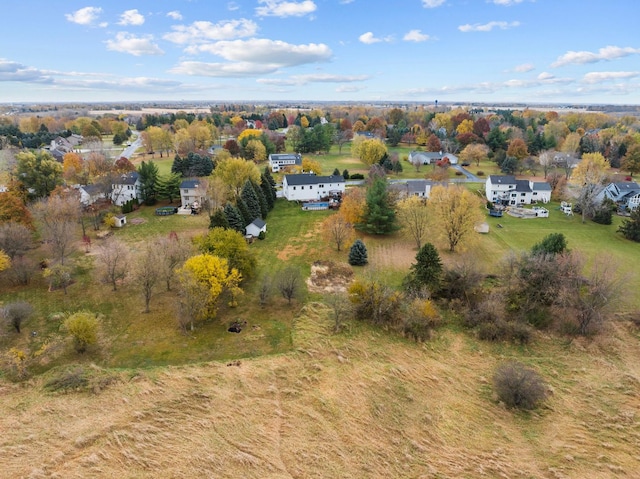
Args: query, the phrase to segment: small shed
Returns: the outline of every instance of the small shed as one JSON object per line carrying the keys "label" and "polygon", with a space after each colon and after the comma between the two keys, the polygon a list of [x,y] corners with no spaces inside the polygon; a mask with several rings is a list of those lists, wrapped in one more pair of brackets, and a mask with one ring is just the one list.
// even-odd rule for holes
{"label": "small shed", "polygon": [[256,218],[253,222],[246,226],[246,234],[254,237],[258,237],[261,232],[266,233],[266,222],[260,218]]}
{"label": "small shed", "polygon": [[114,218],[114,226],[120,228],[124,226],[127,222],[126,219],[126,215],[116,215]]}

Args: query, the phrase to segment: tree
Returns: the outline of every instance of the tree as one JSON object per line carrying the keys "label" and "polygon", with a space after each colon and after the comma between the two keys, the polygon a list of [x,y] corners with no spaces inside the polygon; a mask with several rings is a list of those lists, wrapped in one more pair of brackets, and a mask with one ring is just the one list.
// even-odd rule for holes
{"label": "tree", "polygon": [[158,247],[166,245],[156,242],[146,243],[142,252],[137,255],[133,272],[133,276],[134,280],[140,288],[144,300],[145,306],[144,313],[150,313],[150,304],[154,291],[158,284],[163,278],[163,257],[168,252]]}
{"label": "tree", "polygon": [[404,234],[415,241],[417,249],[421,249],[422,242],[426,237],[429,230],[429,211],[424,201],[420,198],[416,196],[410,196],[398,202],[397,207],[397,214],[398,220]]}
{"label": "tree", "polygon": [[330,310],[330,315],[332,316],[334,325],[333,329],[336,334],[343,329],[345,320],[350,317],[353,312],[353,306],[348,297],[344,292],[334,292],[325,296],[325,301]]}
{"label": "tree", "polygon": [[157,177],[156,188],[156,193],[159,198],[168,199],[171,204],[174,198],[180,198],[180,185],[182,181],[182,177],[176,173],[166,173]]}
{"label": "tree", "polygon": [[247,161],[251,161],[258,162],[263,161],[267,159],[267,151],[264,144],[260,140],[254,139],[248,141],[246,145],[243,149],[244,157]]}
{"label": "tree", "polygon": [[248,278],[252,277],[257,265],[257,260],[254,253],[241,233],[232,229],[226,229],[218,227],[213,227],[206,235],[196,236],[192,241],[200,252],[218,256],[227,260],[230,268],[235,268],[242,274],[243,278]]}
{"label": "tree", "polygon": [[55,188],[63,183],[63,166],[59,163],[47,152],[42,151],[36,154],[32,152],[23,152],[16,154],[16,162],[15,176],[24,186],[28,190],[34,191],[28,194],[34,198],[46,198]]}
{"label": "tree", "polygon": [[135,167],[128,158],[124,157],[120,157],[114,164],[114,171],[119,174],[125,174],[131,172],[136,171]]}
{"label": "tree", "polygon": [[7,269],[11,266],[11,259],[8,254],[6,254],[1,248],[0,251],[0,272],[1,272]]}
{"label": "tree", "polygon": [[11,191],[0,194],[0,224],[11,222],[21,224],[28,228],[33,228],[33,219],[31,213],[27,208],[23,200],[12,192]]}
{"label": "tree", "polygon": [[454,252],[460,245],[464,243],[474,231],[474,227],[483,220],[483,216],[480,209],[481,200],[467,189],[462,186],[436,186],[432,188],[428,204],[431,216],[434,220],[434,225],[439,234],[445,239],[450,252]]}
{"label": "tree", "polygon": [[339,214],[344,218],[346,222],[354,225],[362,222],[364,217],[366,205],[366,190],[363,188],[350,188],[344,194],[340,208]]}
{"label": "tree", "polygon": [[116,291],[118,282],[124,280],[129,272],[130,262],[130,255],[128,247],[118,239],[112,238],[105,241],[99,248],[99,252],[97,257],[100,267],[103,281],[111,285],[113,291]]}
{"label": "tree", "polygon": [[380,279],[380,275],[372,275],[368,277],[354,281],[348,288],[349,297],[354,306],[354,312],[357,319],[368,321],[376,325],[393,325],[398,322],[401,303],[401,295],[386,284]]}
{"label": "tree", "polygon": [[624,220],[617,230],[617,232],[621,233],[626,239],[636,242],[640,242],[640,208],[635,208],[631,213],[629,218]]}
{"label": "tree", "polygon": [[640,143],[636,143],[629,147],[622,161],[621,165],[621,169],[629,172],[630,176],[633,176],[633,174],[640,172]]}
{"label": "tree", "polygon": [[43,273],[43,277],[47,279],[49,283],[49,291],[53,291],[59,289],[63,289],[64,294],[67,295],[67,288],[73,283],[72,270],[68,265],[58,263],[48,267]]}
{"label": "tree", "polygon": [[260,173],[258,168],[253,162],[249,162],[241,158],[229,158],[219,162],[213,173],[214,177],[220,178],[225,185],[233,192],[236,197],[239,196],[242,189],[247,180],[257,184],[260,179]]}
{"label": "tree", "polygon": [[349,264],[353,266],[365,266],[368,262],[368,255],[366,247],[364,243],[360,239],[356,239],[350,248],[348,259]]}
{"label": "tree", "polygon": [[73,339],[76,351],[81,354],[86,352],[88,346],[95,344],[98,338],[98,330],[99,324],[95,314],[87,311],[80,311],[71,315],[65,320],[64,325],[67,330]]}
{"label": "tree", "polygon": [[601,153],[587,153],[582,156],[582,160],[579,162],[572,175],[571,181],[581,188],[578,203],[582,211],[582,222],[584,223],[587,216],[591,215],[595,206],[594,201],[599,191],[600,186],[606,177],[609,165],[607,161]]}
{"label": "tree", "polygon": [[352,144],[352,154],[354,154],[364,163],[369,166],[379,163],[382,158],[387,154],[387,149],[385,144],[380,139],[374,138],[372,139],[366,139],[359,141],[354,140]]}
{"label": "tree", "polygon": [[163,253],[159,258],[160,276],[161,280],[166,284],[166,290],[171,292],[173,283],[175,279],[175,272],[178,267],[181,266],[192,253],[193,247],[191,241],[178,237],[175,233],[167,237],[156,238],[153,243],[156,250]]}
{"label": "tree", "polygon": [[276,287],[284,299],[285,298],[290,305],[292,300],[300,294],[303,282],[300,270],[296,267],[291,265],[283,268],[277,272],[274,280]]}
{"label": "tree", "polygon": [[80,155],[74,152],[68,152],[63,157],[63,176],[66,181],[70,183],[86,183],[86,177],[84,169],[84,162]]}
{"label": "tree", "polygon": [[224,209],[224,213],[227,219],[230,228],[243,234],[244,234],[245,230],[245,223],[243,218],[241,214],[236,206],[229,202],[225,205]]}
{"label": "tree", "polygon": [[552,169],[554,162],[554,153],[549,150],[545,150],[539,154],[538,160],[540,165],[541,165],[544,173],[544,178],[547,179],[548,172]]}
{"label": "tree", "polygon": [[357,224],[356,228],[371,234],[375,234],[379,235],[392,233],[398,229],[396,216],[388,190],[386,180],[377,177],[367,189],[366,200],[366,204],[363,217],[362,222]]}
{"label": "tree", "polygon": [[247,180],[242,188],[241,197],[244,202],[247,206],[249,213],[250,217],[247,223],[248,224],[257,218],[262,218],[262,212],[259,200],[251,181]]}
{"label": "tree", "polygon": [[16,301],[6,304],[0,311],[2,316],[9,326],[13,327],[19,335],[22,324],[32,316],[34,312],[34,308],[29,303],[22,301]]}
{"label": "tree", "polygon": [[410,269],[410,275],[411,281],[415,286],[428,288],[432,292],[438,290],[439,284],[441,279],[443,268],[439,255],[435,247],[430,243],[426,243],[421,247],[416,256],[416,260]]}
{"label": "tree", "polygon": [[561,254],[567,251],[567,241],[565,236],[561,233],[551,233],[544,238],[541,242],[534,245],[531,250],[532,254],[543,254],[552,255]]}
{"label": "tree", "polygon": [[480,161],[487,158],[488,153],[489,149],[486,145],[478,143],[471,143],[464,148],[460,153],[460,157],[463,161],[471,163],[475,162],[478,167],[480,162]]}
{"label": "tree", "polygon": [[79,238],[79,234],[80,204],[76,196],[66,196],[52,195],[47,199],[43,199],[36,203],[33,208],[34,214],[42,228],[42,234],[55,260],[61,264],[64,264],[66,258],[75,250],[76,242]]}
{"label": "tree", "polygon": [[353,227],[350,223],[349,224],[341,214],[335,214],[325,219],[322,224],[322,234],[324,239],[328,242],[335,244],[337,251],[340,252],[343,245],[351,240],[354,234]]}
{"label": "tree", "polygon": [[187,331],[187,326],[190,326],[190,330],[193,331],[195,322],[206,319],[208,311],[208,304],[210,297],[209,289],[206,284],[198,280],[196,276],[193,272],[188,270],[179,269],[175,272],[179,285],[177,311],[176,311],[179,325],[183,331]]}
{"label": "tree", "polygon": [[209,229],[214,229],[212,228],[219,227],[227,230],[230,226],[227,218],[225,214],[223,209],[216,209],[210,217]]}
{"label": "tree", "polygon": [[215,316],[217,307],[218,300],[222,293],[237,286],[241,277],[238,271],[234,268],[230,268],[226,259],[213,255],[207,253],[194,256],[186,260],[184,264],[178,271],[183,271],[192,273],[198,282],[205,285],[210,293],[207,301],[208,313],[209,316]]}
{"label": "tree", "polygon": [[142,161],[138,169],[140,185],[140,191],[143,202],[148,205],[153,205],[156,201],[158,173],[158,166],[152,161],[147,162]]}
{"label": "tree", "polygon": [[3,250],[11,260],[24,255],[29,250],[33,248],[33,234],[31,230],[22,224],[13,222],[9,222],[5,223],[0,223],[0,250]]}
{"label": "tree", "polygon": [[496,368],[493,379],[494,388],[498,397],[507,407],[528,410],[535,409],[546,397],[547,393],[547,389],[540,375],[531,369],[518,362],[508,362],[500,365]]}
{"label": "tree", "polygon": [[428,138],[425,147],[426,151],[431,152],[438,152],[442,151],[442,144],[440,140],[436,135],[432,133]]}

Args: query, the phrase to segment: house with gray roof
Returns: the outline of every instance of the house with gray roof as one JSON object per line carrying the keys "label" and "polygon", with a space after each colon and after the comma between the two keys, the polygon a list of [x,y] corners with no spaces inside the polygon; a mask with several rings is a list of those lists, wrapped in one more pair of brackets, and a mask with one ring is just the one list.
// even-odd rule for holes
{"label": "house with gray roof", "polygon": [[428,199],[430,195],[431,189],[434,184],[431,180],[418,179],[416,180],[408,180],[404,182],[397,182],[389,185],[389,190],[393,192],[397,193],[399,199],[406,198],[412,196],[417,196],[421,198]]}
{"label": "house with gray roof", "polygon": [[283,179],[283,196],[290,201],[318,201],[338,193],[341,195],[345,192],[346,183],[343,176],[339,175],[323,176],[318,176],[314,174],[304,173],[306,174],[299,174],[285,175]]}
{"label": "house with gray roof", "polygon": [[596,197],[596,202],[601,202],[606,198],[608,198],[615,202],[618,206],[632,211],[640,205],[640,185],[635,182],[613,182],[604,187],[600,193]]}
{"label": "house with gray roof", "polygon": [[141,189],[141,185],[138,173],[134,171],[121,175],[113,180],[111,191],[111,200],[116,205],[121,206],[133,199],[142,200]]}
{"label": "house with gray roof", "polygon": [[278,172],[287,167],[300,166],[302,165],[302,156],[297,153],[284,153],[282,154],[270,154],[268,158],[270,168],[272,172]]}
{"label": "house with gray roof", "polygon": [[427,152],[414,150],[408,155],[408,160],[411,164],[415,165],[416,163],[424,165],[434,164],[444,158],[448,158],[450,164],[458,164],[458,157],[453,154],[440,151],[441,152]]}
{"label": "house with gray roof", "polygon": [[519,180],[511,175],[491,175],[486,179],[485,190],[487,200],[491,202],[505,205],[514,206],[525,204],[530,204],[538,202],[546,203],[551,200],[551,186],[545,182],[534,182],[530,180]]}
{"label": "house with gray roof", "polygon": [[183,209],[192,208],[199,209],[203,204],[206,198],[206,189],[200,180],[196,179],[188,179],[181,182],[180,187],[181,206]]}

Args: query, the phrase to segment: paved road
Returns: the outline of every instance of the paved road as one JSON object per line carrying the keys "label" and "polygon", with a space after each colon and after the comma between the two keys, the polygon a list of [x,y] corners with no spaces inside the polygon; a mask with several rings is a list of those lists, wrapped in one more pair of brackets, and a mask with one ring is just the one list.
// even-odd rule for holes
{"label": "paved road", "polygon": [[119,156],[120,157],[124,157],[128,159],[130,159],[138,148],[143,145],[142,144],[141,138],[142,137],[138,136],[135,141],[131,144],[131,146],[126,147],[123,151]]}

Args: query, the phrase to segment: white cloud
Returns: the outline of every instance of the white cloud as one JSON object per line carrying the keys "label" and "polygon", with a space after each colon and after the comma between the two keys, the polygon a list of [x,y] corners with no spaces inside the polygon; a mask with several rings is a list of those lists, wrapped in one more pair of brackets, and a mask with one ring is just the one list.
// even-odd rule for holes
{"label": "white cloud", "polygon": [[258,0],[260,4],[266,5],[262,7],[257,7],[255,11],[257,16],[270,16],[283,17],[296,16],[300,17],[314,12],[317,8],[316,4],[311,0],[306,0],[299,2],[280,0]]}
{"label": "white cloud", "polygon": [[235,11],[239,9],[240,7],[237,3],[232,1],[227,4],[227,9],[230,11]]}
{"label": "white cloud", "polygon": [[247,40],[221,41],[214,43],[194,46],[187,50],[191,53],[204,52],[219,56],[229,61],[236,62],[248,62],[252,64],[269,64],[284,67],[328,61],[333,53],[328,46],[323,44],[303,44],[297,45],[266,39],[251,39]]}
{"label": "white cloud", "polygon": [[511,22],[499,21],[492,21],[485,24],[476,24],[472,25],[470,24],[461,25],[457,28],[463,32],[488,32],[494,29],[494,28],[498,28],[503,30],[520,26],[520,22],[516,21]]}
{"label": "white cloud", "polygon": [[259,64],[246,62],[232,63],[211,63],[191,61],[186,61],[180,63],[169,71],[170,73],[194,76],[223,77],[248,77],[263,74],[272,73],[278,70],[279,65]]}
{"label": "white cloud", "polygon": [[354,0],[340,0],[340,3],[343,4],[349,4],[354,2]]}
{"label": "white cloud", "polygon": [[537,79],[543,81],[547,81],[555,79],[555,76],[552,74],[548,72],[541,72],[537,77]]}
{"label": "white cloud", "polygon": [[137,9],[131,9],[133,10],[128,10],[124,12],[120,15],[120,21],[117,23],[120,25],[131,25],[138,26],[144,24],[145,20],[144,16],[139,13]]}
{"label": "white cloud", "polygon": [[590,72],[584,75],[583,82],[591,84],[601,83],[611,81],[634,78],[640,76],[640,72],[630,72],[618,71],[616,72]]}
{"label": "white cloud", "polygon": [[167,13],[166,16],[174,20],[182,20],[183,18],[182,14],[179,11],[175,10]]}
{"label": "white cloud", "polygon": [[370,78],[368,75],[359,75],[351,76],[317,73],[319,74],[294,75],[287,79],[259,79],[256,81],[263,84],[283,86],[304,85],[310,83],[348,83],[364,81]]}
{"label": "white cloud", "polygon": [[70,22],[82,25],[91,25],[99,16],[102,12],[102,8],[98,7],[93,7],[89,6],[80,9],[70,14],[65,14],[66,19]]}
{"label": "white cloud", "polygon": [[531,71],[534,69],[534,65],[529,63],[524,63],[526,64],[517,65],[514,69],[515,72],[524,73]]}
{"label": "white cloud", "polygon": [[213,40],[228,40],[255,35],[258,29],[257,24],[251,20],[245,19],[239,19],[235,20],[225,20],[214,24],[208,21],[198,21],[194,22],[190,25],[179,25],[171,27],[173,31],[164,35],[163,39],[179,44],[190,44],[203,43]]}
{"label": "white cloud", "polygon": [[493,4],[504,6],[511,6],[517,4],[522,3],[523,0],[491,0]]}
{"label": "white cloud", "polygon": [[607,46],[599,49],[598,52],[582,51],[569,51],[557,59],[551,66],[554,67],[558,67],[573,64],[581,64],[594,63],[602,61],[607,61],[631,55],[640,53],[640,48]]}
{"label": "white cloud", "polygon": [[422,0],[423,7],[426,8],[435,8],[440,6],[444,4],[446,0]]}
{"label": "white cloud", "polygon": [[407,41],[418,42],[422,42],[430,40],[430,36],[428,34],[424,34],[418,29],[413,29],[415,30],[411,30],[404,35],[403,40]]}
{"label": "white cloud", "polygon": [[15,62],[6,59],[0,58],[0,81],[27,82],[44,82],[48,81],[48,78],[43,71]]}
{"label": "white cloud", "polygon": [[375,37],[373,33],[371,32],[366,32],[358,37],[359,41],[362,43],[368,44],[372,44],[382,42],[390,42],[394,39],[390,36],[389,36],[382,38]]}
{"label": "white cloud", "polygon": [[339,93],[352,93],[364,90],[364,87],[362,87],[351,85],[343,85],[336,88],[335,91]]}
{"label": "white cloud", "polygon": [[138,37],[126,32],[117,32],[115,39],[106,41],[107,48],[108,50],[126,53],[136,56],[149,55],[161,55],[165,53],[160,49],[158,45],[153,42],[153,36],[147,35]]}

